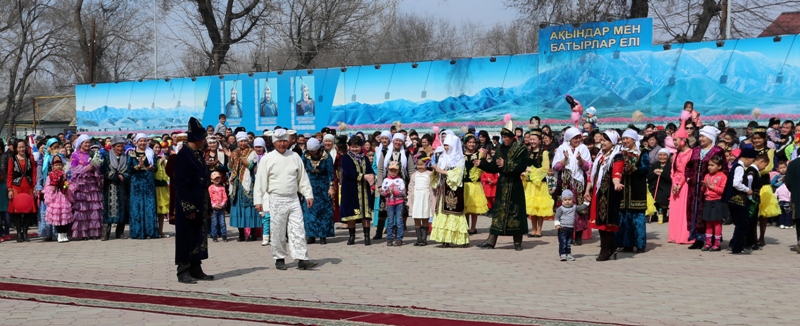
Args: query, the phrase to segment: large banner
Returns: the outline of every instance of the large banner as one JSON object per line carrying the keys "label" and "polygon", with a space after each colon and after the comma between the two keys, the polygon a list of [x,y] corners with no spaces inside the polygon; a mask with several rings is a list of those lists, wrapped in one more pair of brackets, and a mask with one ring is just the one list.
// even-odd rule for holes
{"label": "large banner", "polygon": [[435,125],[446,128],[474,125],[480,129],[499,130],[503,115],[509,112],[520,125],[526,125],[530,116],[540,116],[547,125],[560,126],[569,125],[570,109],[564,98],[567,93],[579,100],[586,107],[595,106],[602,127],[620,127],[632,122],[634,111],[642,111],[645,121],[661,122],[676,121],[684,101],[692,100],[706,123],[724,119],[736,125],[742,125],[753,119],[752,111],[761,112],[760,120],[773,116],[796,120],[800,117],[800,87],[800,46],[793,46],[799,35],[688,44],[652,45],[652,21],[648,18],[547,27],[540,30],[540,53],[292,71],[139,81],[76,86],[76,105],[79,132],[107,135],[141,131],[154,133],[185,129],[189,116],[201,117],[204,125],[216,125],[220,114],[226,114],[229,126],[243,126],[249,130],[261,130],[278,126],[309,132],[344,122],[354,130],[378,130],[398,120],[408,128],[427,129]]}

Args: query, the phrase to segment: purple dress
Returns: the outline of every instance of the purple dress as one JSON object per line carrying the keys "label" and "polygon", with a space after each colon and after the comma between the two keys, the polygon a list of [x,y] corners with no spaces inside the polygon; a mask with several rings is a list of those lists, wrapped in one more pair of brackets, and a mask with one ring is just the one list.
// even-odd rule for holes
{"label": "purple dress", "polygon": [[102,193],[103,185],[103,176],[98,166],[93,167],[90,162],[89,154],[77,150],[71,157],[71,176],[69,189],[71,198],[73,198],[74,223],[72,229],[72,237],[78,239],[88,237],[100,237],[103,217],[103,197]]}

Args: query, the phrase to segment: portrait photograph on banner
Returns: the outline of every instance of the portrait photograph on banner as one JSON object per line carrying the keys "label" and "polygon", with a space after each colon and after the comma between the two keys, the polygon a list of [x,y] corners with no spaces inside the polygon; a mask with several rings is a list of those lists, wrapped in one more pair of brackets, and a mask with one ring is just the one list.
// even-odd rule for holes
{"label": "portrait photograph on banner", "polygon": [[295,77],[294,84],[295,125],[312,125],[315,123],[316,107],[316,103],[314,99],[315,89],[314,76],[310,76],[298,77],[300,76]]}
{"label": "portrait photograph on banner", "polygon": [[255,106],[256,112],[255,116],[257,117],[256,126],[259,129],[274,127],[276,125],[279,114],[278,105],[278,87],[277,78],[264,78],[260,79],[257,79],[254,84],[255,90],[255,102],[257,105]]}
{"label": "portrait photograph on banner", "polygon": [[220,98],[222,99],[221,113],[226,115],[228,123],[232,125],[236,125],[240,124],[244,113],[240,94],[242,94],[242,81],[238,80],[225,80],[221,88],[222,93]]}

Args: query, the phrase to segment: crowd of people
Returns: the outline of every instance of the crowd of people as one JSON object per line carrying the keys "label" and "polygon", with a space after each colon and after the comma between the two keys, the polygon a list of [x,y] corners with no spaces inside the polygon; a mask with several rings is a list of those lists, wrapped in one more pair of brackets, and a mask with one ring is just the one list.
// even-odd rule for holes
{"label": "crowd of people", "polygon": [[[498,136],[468,125],[457,130],[434,129],[428,135],[405,129],[398,123],[371,134],[352,133],[343,125],[306,135],[280,127],[258,133],[228,126],[222,114],[217,125],[204,127],[193,117],[187,132],[151,138],[142,133],[102,139],[72,134],[9,140],[8,147],[1,143],[0,178],[0,242],[11,240],[12,224],[16,229],[16,242],[28,242],[28,227],[38,225],[38,234],[44,241],[109,240],[113,229],[115,238],[163,238],[163,222],[176,224],[176,261],[179,281],[189,283],[214,278],[203,273],[198,262],[207,257],[207,240],[228,242],[228,226],[232,227],[237,241],[257,241],[270,246],[278,269],[286,269],[287,243],[301,270],[317,265],[307,258],[307,246],[316,243],[326,245],[337,229],[348,229],[347,245],[369,245],[378,240],[388,246],[427,246],[430,240],[442,247],[468,247],[480,214],[492,218],[488,237],[478,247],[493,250],[499,236],[512,236],[515,251],[522,250],[523,237],[542,238],[543,220],[553,220],[558,236],[558,258],[563,261],[575,260],[570,248],[598,234],[601,246],[597,261],[615,259],[617,252],[645,252],[647,248],[646,225],[651,222],[668,223],[668,242],[703,251],[723,251],[722,225],[734,224],[734,232],[726,247],[733,254],[747,254],[764,247],[766,228],[793,229],[796,222],[793,202],[800,200],[800,165],[796,160],[800,143],[800,125],[772,118],[765,127],[752,120],[741,136],[724,121],[705,125],[690,101],[673,124],[600,130],[594,107],[584,111],[579,101],[567,96],[575,125],[555,131],[535,116],[530,118],[527,130],[515,126],[508,114]],[[357,224],[361,225],[364,240],[358,240]],[[413,241],[408,239],[409,224],[413,229]]]}

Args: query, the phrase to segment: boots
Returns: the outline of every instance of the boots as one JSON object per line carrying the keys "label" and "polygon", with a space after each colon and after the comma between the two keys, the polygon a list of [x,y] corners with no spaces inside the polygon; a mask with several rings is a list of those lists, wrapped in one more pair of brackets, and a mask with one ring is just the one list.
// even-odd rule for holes
{"label": "boots", "polygon": [[478,246],[479,248],[490,249],[494,249],[497,239],[497,235],[494,235],[490,234],[488,238]]}
{"label": "boots", "polygon": [[612,258],[616,261],[616,256],[614,240],[614,236],[613,232],[600,231],[600,235],[601,247],[601,251],[596,260],[597,261],[606,261]]}
{"label": "boots", "polygon": [[415,228],[415,232],[416,234],[417,240],[414,244],[414,246],[420,246],[422,242],[422,233],[421,228]]}
{"label": "boots", "polygon": [[576,231],[575,233],[575,237],[573,245],[576,246],[581,246],[582,244],[582,237],[583,231]]}
{"label": "boots", "polygon": [[420,246],[427,246],[428,229],[424,227],[422,228],[421,229],[421,242]]}
{"label": "boots", "polygon": [[[119,222],[121,223],[117,223],[115,231],[115,238],[118,239],[122,239],[126,238],[124,235],[125,223],[123,222]],[[111,227],[111,224],[109,224],[109,231]]]}
{"label": "boots", "polygon": [[23,242],[24,240],[22,233],[22,229],[20,225],[18,223],[15,227],[17,234],[16,242]]}
{"label": "boots", "polygon": [[347,245],[353,245],[355,242],[356,231],[355,228],[348,228],[349,235],[349,239],[348,240]]}
{"label": "boots", "polygon": [[[365,238],[365,243],[363,243],[367,246],[371,245],[370,236],[370,228],[368,227],[363,227],[363,230]],[[378,234],[380,235],[381,233],[379,232]]]}
{"label": "boots", "polygon": [[110,237],[111,228],[111,224],[104,224],[103,227],[103,235],[101,241],[108,241]]}
{"label": "boots", "polygon": [[22,233],[23,241],[26,242],[30,242],[30,240],[28,236],[28,228],[29,228],[27,224],[23,224],[23,235]]}
{"label": "boots", "polygon": [[371,239],[376,240],[382,239],[384,227],[385,225],[385,219],[379,219],[378,224],[376,228],[376,233],[374,237]]}
{"label": "boots", "polygon": [[245,232],[244,228],[238,228],[239,235],[237,241],[238,242],[244,242],[245,240]]}

